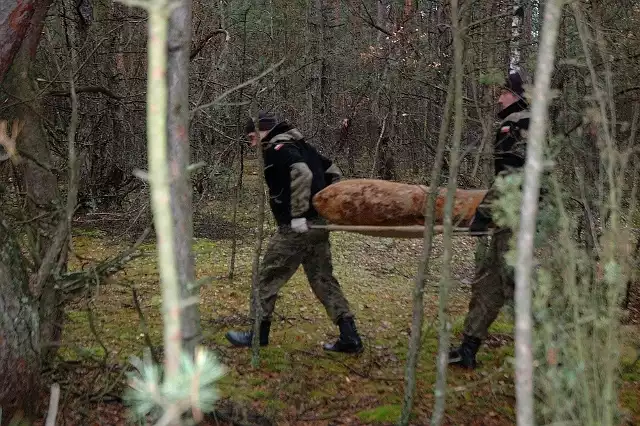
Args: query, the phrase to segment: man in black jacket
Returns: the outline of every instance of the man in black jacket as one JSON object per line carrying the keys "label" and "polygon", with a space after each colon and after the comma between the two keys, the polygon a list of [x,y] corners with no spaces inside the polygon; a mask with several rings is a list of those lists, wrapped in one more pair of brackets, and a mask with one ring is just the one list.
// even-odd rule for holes
{"label": "man in black jacket", "polygon": [[[462,345],[449,353],[449,364],[472,368],[476,367],[476,354],[482,342],[487,337],[489,328],[507,299],[513,297],[515,283],[512,268],[506,263],[504,256],[509,249],[509,241],[512,234],[509,229],[503,229],[493,235],[488,253],[478,269],[472,287],[472,294],[468,313],[465,319]],[[518,72],[509,74],[502,89],[499,102],[502,108],[498,115],[501,121],[496,134],[494,163],[496,176],[504,176],[521,170],[525,164],[527,135],[530,116],[527,103],[523,96],[524,92],[522,78]],[[483,231],[492,226],[491,203],[500,196],[494,183],[478,208],[470,229],[474,231]]]}
{"label": "man in black jacket", "polygon": [[[258,288],[263,320],[260,325],[260,345],[267,345],[276,298],[281,288],[294,274],[301,263],[315,295],[323,304],[329,317],[339,327],[340,335],[336,343],[324,345],[324,350],[351,353],[362,352],[363,346],[347,301],[333,273],[328,230],[309,229],[308,223],[324,223],[310,201],[316,193],[341,178],[341,171],[332,161],[322,155],[312,146],[305,141],[300,131],[285,121],[279,122],[274,115],[259,113],[257,126],[251,118],[247,122],[245,131],[253,147],[261,142],[264,161],[264,176],[269,189],[271,209],[278,226],[277,233],[270,239],[260,270]],[[251,346],[252,331],[229,331],[225,337],[235,346]],[[255,318],[252,304],[251,318]]]}

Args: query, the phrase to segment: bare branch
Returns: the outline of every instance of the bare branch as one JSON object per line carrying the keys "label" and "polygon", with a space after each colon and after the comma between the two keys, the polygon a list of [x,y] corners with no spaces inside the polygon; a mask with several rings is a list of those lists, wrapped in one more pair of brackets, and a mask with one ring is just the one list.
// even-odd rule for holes
{"label": "bare branch", "polygon": [[477,20],[462,28],[461,31],[466,32],[469,30],[482,25],[488,22],[501,19],[507,17],[509,17],[513,16],[513,12],[507,12],[500,14],[491,16]]}
{"label": "bare branch", "polygon": [[230,94],[245,87],[253,84],[260,80],[272,72],[276,69],[286,61],[286,57],[277,63],[273,65],[263,72],[257,76],[246,81],[234,87],[227,90],[214,99],[212,102],[199,106],[195,108],[191,111],[191,117],[195,116],[195,113],[204,109],[217,105],[225,98]]}
{"label": "bare branch", "polygon": [[230,40],[230,36],[229,32],[223,29],[216,29],[204,38],[196,47],[192,49],[189,60],[193,60],[207,44],[215,35],[220,34],[225,34],[225,41],[227,44]]}
{"label": "bare branch", "polygon": [[[103,87],[99,86],[89,86],[85,87],[80,87],[76,89],[76,93],[96,93],[103,94],[113,99],[123,99],[123,96],[120,96]],[[47,95],[44,96],[67,97],[71,96],[69,91],[52,91],[45,94]]]}
{"label": "bare branch", "polygon": [[61,254],[68,237],[71,227],[71,222],[77,201],[79,173],[76,157],[75,146],[75,136],[78,125],[78,104],[74,80],[75,70],[70,69],[70,92],[72,107],[71,119],[68,131],[68,135],[69,168],[70,177],[65,216],[61,218],[59,223],[54,233],[54,237],[51,245],[43,257],[42,261],[34,278],[30,283],[31,292],[35,296],[39,296],[45,282],[51,275],[57,262],[61,260]]}

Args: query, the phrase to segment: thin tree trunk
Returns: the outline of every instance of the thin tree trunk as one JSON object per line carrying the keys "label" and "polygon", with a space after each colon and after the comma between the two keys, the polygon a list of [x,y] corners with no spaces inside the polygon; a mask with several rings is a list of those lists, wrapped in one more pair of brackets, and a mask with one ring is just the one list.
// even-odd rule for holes
{"label": "thin tree trunk", "polygon": [[26,216],[41,218],[32,222],[29,231],[29,237],[37,263],[38,273],[32,280],[31,293],[39,298],[41,343],[45,359],[50,359],[50,350],[55,352],[62,330],[63,314],[59,299],[59,295],[50,278],[51,273],[57,265],[63,266],[66,262],[66,245],[60,240],[54,242],[54,236],[61,216],[54,211],[54,202],[58,197],[57,177],[53,174],[51,155],[41,119],[42,111],[37,90],[33,83],[31,68],[40,39],[45,17],[51,2],[47,0],[38,2],[31,21],[31,25],[12,64],[5,76],[2,87],[9,92],[8,94],[27,101],[5,111],[9,116],[21,118],[26,123],[17,141],[18,148],[24,155],[25,160],[19,167],[20,183],[26,190]]}
{"label": "thin tree trunk", "polygon": [[0,216],[0,336],[0,375],[2,382],[0,389],[0,406],[2,410],[3,419],[10,420],[17,411],[22,410],[28,416],[34,413],[33,401],[37,400],[40,378],[41,359],[38,304],[32,299],[28,286],[28,279],[20,249],[10,230],[11,226]]}
{"label": "thin tree trunk", "polygon": [[326,47],[327,31],[327,19],[328,21],[327,6],[324,0],[316,0],[316,6],[318,10],[319,24],[320,33],[318,36],[318,55],[320,59],[318,82],[319,84],[319,112],[322,118],[323,123],[326,122],[326,116],[328,113],[331,106],[328,94],[328,87],[329,79],[328,75],[329,71],[329,63],[327,57]]}
{"label": "thin tree trunk", "polygon": [[541,173],[543,168],[543,151],[548,123],[548,107],[550,100],[550,83],[554,65],[556,44],[563,0],[550,0],[545,6],[544,19],[536,72],[536,77],[531,114],[530,134],[528,140],[520,223],[517,246],[518,253],[515,271],[515,301],[516,321],[515,334],[517,421],[518,425],[534,425],[534,420],[532,332],[531,295],[531,287],[530,278],[533,261],[533,242],[536,226]]}
{"label": "thin tree trunk", "polygon": [[453,138],[450,159],[450,171],[445,204],[443,241],[444,243],[443,254],[442,278],[440,283],[439,306],[439,320],[440,324],[439,341],[439,349],[437,367],[437,377],[435,393],[435,405],[431,425],[436,426],[442,423],[444,416],[446,401],[446,379],[451,325],[448,313],[448,304],[449,288],[451,280],[451,263],[453,252],[452,244],[453,228],[452,220],[454,197],[457,185],[457,180],[462,132],[464,122],[463,109],[463,78],[464,74],[463,59],[463,43],[460,25],[461,18],[458,5],[458,0],[451,0],[451,12],[454,58],[455,91],[454,111],[455,109]]}
{"label": "thin tree trunk", "polygon": [[520,0],[515,0],[513,7],[514,13],[512,18],[511,31],[510,62],[509,70],[520,70],[521,54],[521,38],[523,19],[523,12],[524,10]]}
{"label": "thin tree trunk", "polygon": [[[263,315],[259,297],[259,290],[258,286],[260,262],[263,234],[265,214],[265,189],[264,164],[262,140],[259,140],[257,145],[258,175],[259,185],[257,232],[253,257],[252,272],[252,301],[254,308],[254,318],[252,346],[252,366],[256,368],[259,364],[259,351],[260,347],[259,340],[259,335],[260,325]],[[257,116],[253,121],[257,124]]]}
{"label": "thin tree trunk", "polygon": [[181,330],[183,344],[186,350],[193,355],[195,348],[202,340],[199,307],[194,298],[198,296],[199,289],[194,286],[195,276],[194,256],[192,250],[193,225],[192,218],[192,187],[188,169],[190,157],[189,132],[189,64],[192,24],[192,0],[181,0],[170,16],[168,41],[169,47],[167,70],[168,94],[168,142],[171,191],[171,204],[174,228],[173,250],[177,265],[178,282],[180,287],[181,300],[194,300],[182,309]]}
{"label": "thin tree trunk", "polygon": [[168,4],[166,0],[146,5],[149,13],[148,36],[147,128],[149,175],[154,222],[157,238],[157,247],[163,306],[165,365],[168,382],[179,373],[181,350],[181,319],[182,303],[176,259],[173,247],[174,241],[174,223],[171,205],[171,186],[168,160],[167,127],[167,81],[166,83],[168,21],[166,16]]}
{"label": "thin tree trunk", "polygon": [[[37,8],[39,3],[44,3],[37,0],[8,0],[0,3],[0,81],[1,83],[18,53],[33,21],[34,12]],[[50,4],[50,1],[45,2]]]}
{"label": "thin tree trunk", "polygon": [[[408,425],[413,403],[416,385],[416,367],[422,339],[422,328],[424,317],[424,288],[430,260],[434,232],[435,206],[437,191],[430,191],[425,208],[425,229],[423,243],[423,252],[416,278],[413,294],[413,307],[411,331],[405,374],[405,384],[403,406],[399,424],[403,426]],[[445,105],[443,111],[444,116],[440,127],[438,144],[431,174],[430,187],[437,188],[440,182],[440,171],[444,157],[444,150],[448,134],[452,107],[454,83],[454,73],[451,72]]]}
{"label": "thin tree trunk", "polygon": [[[228,279],[232,280],[234,275],[237,252],[237,213],[242,194],[242,190],[244,167],[244,144],[240,144],[239,163],[239,171],[238,180],[234,192],[233,216],[232,221],[232,242],[228,275]],[[241,72],[240,81],[245,81],[245,69],[247,38],[247,15],[250,9],[248,8],[244,12],[243,27],[243,46],[241,64]],[[237,111],[236,121],[238,129],[238,134],[242,134],[244,131],[242,117],[242,106],[238,104]],[[243,89],[240,89],[239,96],[241,102],[244,93]]]}
{"label": "thin tree trunk", "polygon": [[[59,296],[50,277],[51,270],[66,259],[64,247],[47,257],[50,261],[40,274],[29,277],[20,249],[8,223],[0,216],[0,337],[0,376],[3,384],[0,390],[0,405],[3,411],[3,419],[11,419],[14,413],[21,411],[28,416],[36,413],[37,407],[36,401],[40,383],[40,370],[44,354],[58,346],[49,344],[59,338],[62,327],[62,311],[59,301]],[[11,54],[7,56],[4,42],[0,60],[0,79],[3,89],[10,95],[27,101],[2,112],[5,117],[23,119],[24,125],[15,142],[23,160],[19,166],[21,184],[27,194],[25,214],[29,217],[44,217],[31,223],[33,227],[30,237],[37,263],[46,257],[53,244],[52,238],[59,215],[49,213],[58,194],[56,180],[51,168],[51,157],[40,117],[41,109],[31,77],[32,62],[41,36],[45,16],[50,4],[49,0],[22,4],[30,13],[24,13],[26,27],[11,27],[12,31],[18,31],[18,38],[14,38]],[[0,18],[8,5],[4,3],[0,10]]]}

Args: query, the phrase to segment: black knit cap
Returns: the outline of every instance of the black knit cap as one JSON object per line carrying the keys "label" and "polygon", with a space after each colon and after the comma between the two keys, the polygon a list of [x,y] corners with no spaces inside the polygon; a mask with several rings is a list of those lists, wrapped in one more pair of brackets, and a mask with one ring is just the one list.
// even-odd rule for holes
{"label": "black knit cap", "polygon": [[[258,121],[257,126],[259,131],[266,131],[270,130],[275,127],[278,122],[277,118],[274,114],[266,112],[261,111],[258,115]],[[256,127],[253,118],[249,117],[247,121],[245,127],[245,135],[256,131]]]}
{"label": "black knit cap", "polygon": [[503,87],[513,92],[519,96],[522,96],[524,92],[523,81],[522,77],[519,72],[515,71],[511,71],[506,79]]}

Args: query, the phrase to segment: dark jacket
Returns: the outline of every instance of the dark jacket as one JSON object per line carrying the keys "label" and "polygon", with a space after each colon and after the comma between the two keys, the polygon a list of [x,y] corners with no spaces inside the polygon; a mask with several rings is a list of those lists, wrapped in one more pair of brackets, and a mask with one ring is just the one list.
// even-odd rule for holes
{"label": "dark jacket", "polygon": [[526,152],[527,132],[529,127],[530,115],[526,102],[522,100],[511,105],[500,112],[497,116],[502,120],[496,134],[494,158],[495,174],[508,169],[516,169],[521,168],[525,165],[526,157]]}
{"label": "dark jacket", "polygon": [[264,169],[265,180],[269,189],[271,209],[278,225],[290,225],[291,219],[303,217],[310,219],[317,218],[318,214],[311,201],[313,196],[318,192],[341,178],[341,171],[332,161],[322,155],[311,145],[306,142],[300,132],[285,121],[278,124],[268,133],[262,141],[263,147]]}

